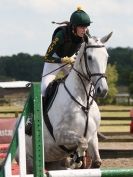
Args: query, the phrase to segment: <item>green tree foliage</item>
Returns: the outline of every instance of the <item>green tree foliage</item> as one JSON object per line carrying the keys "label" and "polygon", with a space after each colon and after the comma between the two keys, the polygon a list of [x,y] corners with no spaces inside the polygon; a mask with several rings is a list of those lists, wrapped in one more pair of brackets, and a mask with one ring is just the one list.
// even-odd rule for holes
{"label": "green tree foliage", "polygon": [[129,88],[129,92],[132,98],[133,98],[133,83],[131,83],[128,88]]}
{"label": "green tree foliage", "polygon": [[130,74],[129,79],[129,88],[128,86],[129,90],[130,96],[131,94],[133,98],[133,70]]}
{"label": "green tree foliage", "polygon": [[108,64],[107,69],[106,76],[107,74],[107,81],[109,89],[108,93],[105,99],[101,98],[103,99],[98,99],[98,101],[102,104],[110,104],[114,103],[115,99],[115,97],[118,91],[117,90],[117,85],[116,87],[118,79],[118,74],[116,68],[116,66],[114,65]]}
{"label": "green tree foliage", "polygon": [[38,55],[30,56],[29,54],[19,53],[18,55],[14,55],[10,57],[1,57],[0,60],[0,67],[1,65],[0,72],[0,80],[2,81],[4,78],[4,82],[6,80],[20,80],[35,81],[39,81],[41,80],[41,76],[43,67],[43,61],[42,57]]}
{"label": "green tree foliage", "polygon": [[[20,54],[10,56],[0,57],[0,81],[15,80],[21,80],[36,81],[40,81],[43,68],[43,57],[39,55],[34,55],[32,56],[28,54],[22,53],[18,53]],[[118,79],[118,83],[116,83],[120,86],[129,86],[131,85],[133,81],[132,77],[133,63],[133,49],[131,48],[124,48],[118,47],[116,48],[108,48],[109,58],[109,64],[114,65],[115,65],[119,76]]]}
{"label": "green tree foliage", "polygon": [[133,68],[133,49],[131,48],[123,48],[117,47],[119,48],[113,48],[115,49],[109,48],[108,50],[109,56],[110,54],[109,63],[115,65],[116,65],[116,69],[117,69],[119,75],[118,84],[118,85],[129,86],[130,73],[132,72]]}

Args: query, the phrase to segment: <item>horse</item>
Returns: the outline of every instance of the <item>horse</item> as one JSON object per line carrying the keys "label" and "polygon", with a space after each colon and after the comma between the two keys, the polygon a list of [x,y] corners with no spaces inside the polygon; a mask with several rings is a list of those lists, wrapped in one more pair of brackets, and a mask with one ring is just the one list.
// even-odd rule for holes
{"label": "horse", "polygon": [[[45,145],[44,149],[45,159],[45,166],[47,170],[57,170],[66,169],[68,168],[62,165],[64,159],[70,156],[71,152],[75,152],[79,155],[77,157],[84,155],[85,150],[89,154],[92,159],[92,167],[99,168],[101,164],[101,160],[99,152],[98,143],[98,139],[97,134],[100,124],[101,117],[99,109],[97,104],[94,98],[98,96],[99,97],[106,97],[108,90],[108,86],[105,73],[107,65],[108,58],[108,54],[106,48],[104,44],[108,41],[112,34],[112,32],[102,38],[94,37],[90,37],[88,36],[86,41],[82,43],[77,56],[75,63],[74,63],[70,72],[65,81],[61,82],[58,87],[58,91],[54,100],[48,112],[49,120],[53,129],[53,136],[49,131],[44,121],[44,137]],[[30,173],[33,169],[32,136],[26,135],[26,151],[27,171]]]}

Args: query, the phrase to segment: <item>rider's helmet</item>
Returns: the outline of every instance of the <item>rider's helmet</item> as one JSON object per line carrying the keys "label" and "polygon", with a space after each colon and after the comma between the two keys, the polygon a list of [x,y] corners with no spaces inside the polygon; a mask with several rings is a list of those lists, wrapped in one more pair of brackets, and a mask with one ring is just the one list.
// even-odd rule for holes
{"label": "rider's helmet", "polygon": [[90,18],[88,14],[82,10],[81,9],[79,6],[76,11],[72,13],[71,17],[70,18],[70,23],[71,25],[76,27],[77,26],[86,26],[86,27],[91,25],[89,24],[93,22],[90,21]]}

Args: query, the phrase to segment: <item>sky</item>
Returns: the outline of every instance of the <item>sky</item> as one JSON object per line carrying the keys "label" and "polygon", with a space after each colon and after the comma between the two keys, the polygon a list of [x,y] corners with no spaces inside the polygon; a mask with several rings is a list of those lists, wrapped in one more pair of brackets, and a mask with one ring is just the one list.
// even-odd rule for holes
{"label": "sky", "polygon": [[102,37],[113,31],[113,35],[106,45],[108,47],[113,47],[111,48],[120,47],[129,47],[133,48],[133,0],[79,0],[81,1],[75,0],[0,0],[0,56],[8,56],[22,52],[34,55],[34,54],[45,55],[47,49],[50,43],[53,31],[58,25],[53,24],[50,22],[54,21],[61,22],[65,20],[69,21],[71,15],[77,8],[77,6],[81,6],[83,10],[89,14],[90,18],[93,22],[89,28],[92,36]]}

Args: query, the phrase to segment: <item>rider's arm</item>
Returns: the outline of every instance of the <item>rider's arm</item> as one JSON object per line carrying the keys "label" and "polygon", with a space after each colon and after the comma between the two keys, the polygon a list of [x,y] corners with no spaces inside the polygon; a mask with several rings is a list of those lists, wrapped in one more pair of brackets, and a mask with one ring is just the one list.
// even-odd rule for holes
{"label": "rider's arm", "polygon": [[56,54],[56,50],[60,47],[61,47],[61,44],[63,44],[64,40],[63,32],[61,31],[57,32],[57,33],[53,39],[49,47],[48,48],[48,49],[44,57],[44,61],[46,62],[53,63],[61,63],[61,59],[59,56],[59,58],[54,56],[53,54]]}

